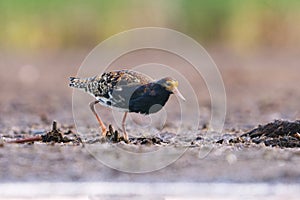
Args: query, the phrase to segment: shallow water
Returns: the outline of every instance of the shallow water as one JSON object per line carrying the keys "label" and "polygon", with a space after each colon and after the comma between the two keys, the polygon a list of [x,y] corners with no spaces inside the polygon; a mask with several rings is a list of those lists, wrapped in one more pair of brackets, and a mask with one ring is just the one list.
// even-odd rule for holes
{"label": "shallow water", "polygon": [[296,184],[277,184],[255,183],[245,183],[241,184],[235,183],[197,183],[183,182],[173,183],[169,182],[151,183],[115,182],[79,182],[75,183],[67,182],[41,182],[31,182],[27,183],[10,183],[0,184],[0,199],[10,198],[15,199],[27,198],[48,199],[130,199],[193,199],[241,199],[245,198],[250,199],[298,199],[298,196],[300,185]]}

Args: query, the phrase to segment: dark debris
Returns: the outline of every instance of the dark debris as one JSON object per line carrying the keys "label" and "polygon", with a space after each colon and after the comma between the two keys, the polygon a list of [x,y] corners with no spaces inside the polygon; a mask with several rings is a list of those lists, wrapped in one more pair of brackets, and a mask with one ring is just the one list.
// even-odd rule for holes
{"label": "dark debris", "polygon": [[119,131],[113,129],[112,125],[109,125],[108,132],[107,130],[106,135],[103,139],[102,137],[102,143],[106,142],[117,143],[123,141],[126,143],[128,143],[127,139],[126,141],[125,139],[119,132]]}
{"label": "dark debris", "polygon": [[110,142],[115,143],[122,142],[129,143],[137,145],[160,145],[165,143],[166,144],[170,142],[168,141],[166,141],[159,137],[139,137],[129,138],[129,141],[125,140],[123,136],[123,134],[118,131],[113,129],[112,125],[109,125],[109,129],[106,134],[106,135],[102,140],[101,142]]}
{"label": "dark debris", "polygon": [[43,135],[41,135],[42,141],[43,142],[47,143],[51,142],[58,143],[66,143],[70,142],[79,143],[81,142],[79,138],[75,136],[75,140],[63,135],[69,135],[73,133],[71,130],[69,130],[64,133],[57,128],[57,122],[55,121],[53,121],[52,128],[53,129],[49,132]]}
{"label": "dark debris", "polygon": [[300,147],[300,122],[299,120],[292,122],[288,121],[276,120],[274,122],[266,124],[267,125],[260,125],[256,128],[240,136],[239,139],[243,141],[247,138],[250,138],[251,141],[258,144],[263,142],[266,146],[277,146],[283,148],[291,148]]}
{"label": "dark debris", "polygon": [[135,138],[131,138],[129,139],[132,144],[145,145],[157,145],[168,144],[169,142],[170,141],[165,141],[161,138],[157,137],[139,137]]}
{"label": "dark debris", "polygon": [[[256,144],[264,144],[268,146],[286,148],[291,148],[300,147],[300,121],[296,121],[292,122],[288,121],[276,120],[274,122],[264,125],[260,125],[256,128],[250,131],[245,133],[238,137],[230,134],[229,137],[225,133],[222,137],[215,141],[215,143],[222,144],[243,144],[247,145]],[[41,135],[39,134],[35,134],[36,136],[29,138],[24,138],[22,137],[12,141],[7,142],[10,143],[32,143],[36,141],[41,141],[45,143],[62,143],[83,144],[81,138],[75,134],[72,130],[70,126],[62,126],[63,131],[57,128],[57,124],[54,120],[53,122],[51,131]],[[123,137],[123,133],[113,129],[112,125],[109,125],[109,128],[107,132],[105,137],[97,138],[92,141],[87,141],[87,143],[117,143],[121,142],[128,143],[136,145],[166,145],[171,143],[170,137],[166,137],[167,135],[160,134],[159,136],[151,136],[131,137],[128,141]],[[191,147],[199,145],[205,138],[198,136],[190,142]],[[0,147],[4,144],[0,143]]]}

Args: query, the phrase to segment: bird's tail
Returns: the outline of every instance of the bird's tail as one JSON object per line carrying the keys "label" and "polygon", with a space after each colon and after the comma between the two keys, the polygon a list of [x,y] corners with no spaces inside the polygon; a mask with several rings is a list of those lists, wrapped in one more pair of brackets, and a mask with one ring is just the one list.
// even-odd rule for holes
{"label": "bird's tail", "polygon": [[69,86],[75,88],[84,89],[86,88],[87,80],[88,79],[83,79],[74,77],[70,77],[69,79],[70,83],[69,81]]}

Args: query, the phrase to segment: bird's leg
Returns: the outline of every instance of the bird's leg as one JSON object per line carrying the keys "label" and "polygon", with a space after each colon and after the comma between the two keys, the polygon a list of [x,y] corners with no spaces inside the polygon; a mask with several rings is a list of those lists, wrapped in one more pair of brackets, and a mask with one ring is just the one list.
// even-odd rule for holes
{"label": "bird's leg", "polygon": [[125,123],[128,112],[125,112],[123,118],[122,122],[122,126],[124,137],[124,139],[128,141],[128,134],[126,132]]}
{"label": "bird's leg", "polygon": [[95,116],[102,130],[102,135],[105,136],[106,136],[107,129],[106,128],[106,127],[98,115],[95,110],[95,104],[99,103],[99,100],[95,100],[97,101],[90,102],[90,103],[89,105],[91,110]]}

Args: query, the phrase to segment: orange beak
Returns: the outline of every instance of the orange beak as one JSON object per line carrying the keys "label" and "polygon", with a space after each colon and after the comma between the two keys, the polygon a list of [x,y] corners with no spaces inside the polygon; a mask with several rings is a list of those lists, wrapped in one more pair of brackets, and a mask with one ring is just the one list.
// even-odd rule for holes
{"label": "orange beak", "polygon": [[186,101],[186,100],[180,92],[176,86],[173,90],[173,93],[184,101]]}

